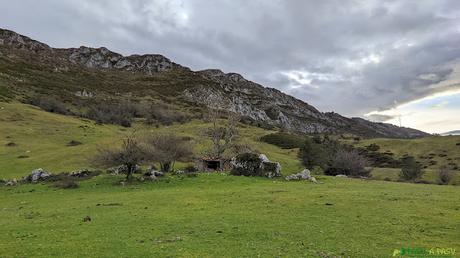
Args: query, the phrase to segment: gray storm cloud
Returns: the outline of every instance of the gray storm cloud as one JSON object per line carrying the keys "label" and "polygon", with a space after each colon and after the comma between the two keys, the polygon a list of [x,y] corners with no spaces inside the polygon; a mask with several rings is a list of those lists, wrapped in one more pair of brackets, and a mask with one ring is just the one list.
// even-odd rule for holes
{"label": "gray storm cloud", "polygon": [[439,92],[453,89],[449,83],[438,84],[452,79],[454,66],[460,63],[460,1],[453,0],[425,1],[418,0],[398,1],[300,1],[260,1],[226,0],[212,1],[196,0],[192,1],[142,0],[101,1],[79,0],[26,0],[22,1],[0,1],[0,27],[11,29],[57,47],[72,47],[81,45],[104,46],[123,54],[142,53],[161,53],[177,62],[195,69],[218,68],[228,72],[237,72],[266,86],[277,88],[306,101],[325,111],[334,111],[347,115],[359,116],[371,111],[385,109]]}

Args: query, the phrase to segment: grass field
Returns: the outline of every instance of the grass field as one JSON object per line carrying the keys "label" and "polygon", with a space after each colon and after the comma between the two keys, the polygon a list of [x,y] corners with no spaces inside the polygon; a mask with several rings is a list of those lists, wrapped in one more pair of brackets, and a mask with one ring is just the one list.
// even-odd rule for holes
{"label": "grass field", "polygon": [[[57,190],[45,185],[26,185],[12,188],[0,187],[1,210],[0,215],[0,249],[3,257],[258,257],[390,257],[394,249],[405,247],[438,247],[459,249],[460,237],[460,187],[451,186],[422,185],[325,177],[320,178],[321,184],[275,181],[259,178],[234,177],[217,174],[202,174],[195,178],[172,178],[153,183],[143,183],[127,186],[116,184],[122,178],[101,176],[83,182],[81,188],[70,190]],[[84,216],[91,216],[91,222],[82,222]]]}
{"label": "grass field", "polygon": [[[397,179],[397,169],[373,169],[373,178],[382,180],[365,180],[318,176],[319,184],[259,178],[236,177],[218,173],[186,177],[168,176],[156,182],[136,182],[126,185],[119,184],[123,177],[104,174],[82,182],[77,189],[57,189],[47,184],[25,184],[13,187],[0,186],[0,257],[390,257],[394,250],[404,247],[440,248],[455,248],[460,253],[460,187],[401,183],[381,181],[387,177],[393,180]],[[145,127],[139,123],[128,129],[116,126],[96,125],[91,121],[48,113],[34,107],[17,103],[0,103],[0,178],[22,177],[35,168],[41,167],[53,172],[69,171],[89,167],[88,159],[95,153],[98,146],[119,144],[121,137],[135,130],[139,133],[173,132],[194,139],[197,156],[210,145],[203,132],[209,125],[200,121],[160,128]],[[283,175],[297,172],[303,169],[297,157],[297,149],[285,150],[258,140],[261,136],[271,132],[255,127],[241,125],[239,142],[248,144],[258,151],[266,154],[270,159],[281,163]],[[72,140],[81,141],[82,145],[70,147],[65,145]],[[424,179],[433,180],[434,170],[429,170]],[[91,216],[91,222],[82,222],[85,216]]]}

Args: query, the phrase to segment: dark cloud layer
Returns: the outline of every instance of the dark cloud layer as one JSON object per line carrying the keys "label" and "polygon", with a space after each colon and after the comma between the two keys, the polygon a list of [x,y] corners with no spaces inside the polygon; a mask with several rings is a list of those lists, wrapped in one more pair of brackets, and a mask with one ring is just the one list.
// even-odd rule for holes
{"label": "dark cloud layer", "polygon": [[304,100],[325,111],[333,110],[348,115],[362,115],[373,110],[381,110],[458,86],[448,86],[456,66],[460,61],[460,1],[454,0],[425,1],[417,0],[398,1],[364,0],[334,0],[322,1],[288,0],[261,1],[225,0],[213,1],[123,0],[119,1],[107,0],[94,1],[86,0],[0,1],[0,26],[25,34],[56,47],[67,47],[83,45],[104,46],[124,54],[143,53],[161,53],[177,62],[195,69],[219,68],[227,72],[237,72],[266,86],[275,87]]}

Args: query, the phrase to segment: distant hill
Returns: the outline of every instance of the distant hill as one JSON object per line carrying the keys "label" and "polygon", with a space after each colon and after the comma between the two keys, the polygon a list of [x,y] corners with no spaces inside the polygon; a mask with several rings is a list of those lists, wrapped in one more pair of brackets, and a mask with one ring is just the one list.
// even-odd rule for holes
{"label": "distant hill", "polygon": [[[8,30],[0,29],[0,99],[15,99],[23,101],[33,96],[40,95],[61,99],[67,106],[85,102],[89,98],[98,102],[105,102],[109,100],[152,101],[164,102],[188,111],[197,113],[212,107],[222,108],[240,114],[245,120],[260,126],[277,127],[289,131],[311,134],[317,133],[338,134],[350,134],[369,137],[410,138],[427,136],[428,134],[418,130],[381,123],[375,123],[359,118],[348,118],[335,113],[323,113],[307,103],[272,88],[267,88],[248,80],[235,73],[225,73],[219,70],[212,69],[200,71],[193,71],[188,68],[173,62],[164,56],[155,54],[124,56],[104,48],[93,48],[85,47],[62,49],[52,48],[45,44]],[[84,109],[81,104],[77,108]]]}
{"label": "distant hill", "polygon": [[440,134],[443,136],[456,135],[460,135],[460,130],[454,130],[452,131],[447,132]]}

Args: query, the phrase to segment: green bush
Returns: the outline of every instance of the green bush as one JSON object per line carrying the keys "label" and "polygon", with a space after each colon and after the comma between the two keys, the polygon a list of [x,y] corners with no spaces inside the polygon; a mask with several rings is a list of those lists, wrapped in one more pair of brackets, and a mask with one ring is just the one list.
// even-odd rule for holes
{"label": "green bush", "polygon": [[70,115],[72,114],[64,103],[54,98],[42,96],[35,96],[26,101],[26,103],[39,107],[44,110],[48,112],[56,113],[66,115]]}
{"label": "green bush", "polygon": [[233,167],[230,173],[233,175],[240,176],[262,176],[262,172],[259,166],[261,161],[258,154],[250,153],[242,153],[244,154],[240,154],[235,157],[235,163],[242,165],[240,166],[233,166]]}
{"label": "green bush", "polygon": [[355,150],[346,150],[344,147],[336,152],[329,167],[325,172],[325,174],[330,175],[334,175],[343,174],[348,176],[357,177],[368,177],[371,171],[365,168],[367,164],[367,160],[363,157]]}
{"label": "green bush", "polygon": [[196,166],[192,165],[189,165],[187,166],[183,169],[185,173],[193,173],[198,172],[198,168]]}
{"label": "green bush", "polygon": [[134,105],[128,102],[113,103],[109,103],[101,102],[102,103],[97,103],[90,106],[88,112],[86,113],[86,117],[97,122],[101,124],[115,124],[120,125],[124,127],[130,127],[133,120],[137,113],[136,109]]}
{"label": "green bush", "polygon": [[146,119],[146,123],[152,125],[171,125],[176,122],[180,123],[184,123],[190,120],[190,118],[187,114],[182,112],[183,111],[178,110],[172,106],[164,104],[153,104],[147,107],[143,107],[143,115]]}
{"label": "green bush", "polygon": [[371,144],[367,146],[366,145],[366,149],[369,151],[373,151],[374,152],[379,150],[380,148],[380,146],[374,143]]}
{"label": "green bush", "polygon": [[74,181],[75,180],[69,178],[65,178],[58,181],[54,182],[54,187],[62,189],[72,189],[77,188],[79,187],[78,183]]}
{"label": "green bush", "polygon": [[269,134],[264,136],[259,139],[262,141],[271,144],[275,145],[281,148],[286,149],[300,148],[303,144],[305,138],[301,136],[293,134],[287,133],[279,132],[277,133]]}
{"label": "green bush", "polygon": [[438,178],[438,183],[440,184],[447,185],[452,181],[453,177],[453,171],[449,168],[446,166],[444,166],[440,168],[437,174]]}
{"label": "green bush", "polygon": [[303,165],[307,168],[311,169],[316,166],[320,167],[324,170],[326,170],[331,162],[333,155],[336,151],[337,147],[335,143],[327,141],[323,143],[319,143],[317,138],[313,139],[307,138],[303,143],[299,151],[299,156],[301,160]]}
{"label": "green bush", "polygon": [[416,162],[415,158],[411,156],[407,156],[403,158],[402,157],[401,163],[402,161],[402,167],[399,176],[401,180],[408,181],[414,181],[421,178],[424,173],[420,164]]}

